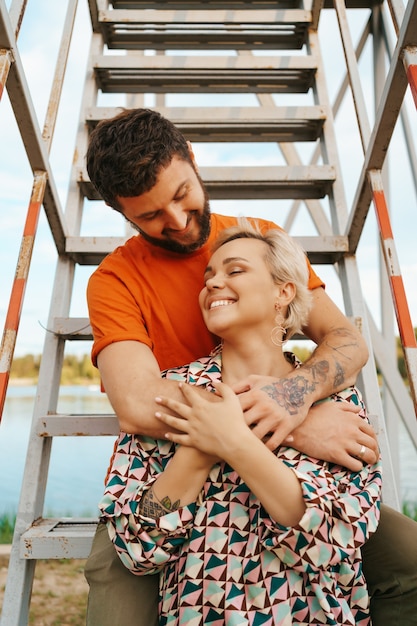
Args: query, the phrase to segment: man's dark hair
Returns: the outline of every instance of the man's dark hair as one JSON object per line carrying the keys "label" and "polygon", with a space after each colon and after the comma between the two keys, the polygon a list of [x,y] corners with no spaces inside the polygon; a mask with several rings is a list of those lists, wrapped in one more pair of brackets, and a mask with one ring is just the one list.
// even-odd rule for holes
{"label": "man's dark hair", "polygon": [[122,211],[116,197],[134,197],[150,190],[155,184],[161,169],[168,166],[174,156],[193,164],[186,139],[179,129],[155,110],[139,109],[125,110],[112,119],[101,121],[91,133],[87,153],[87,169],[90,179],[105,202],[117,211]]}

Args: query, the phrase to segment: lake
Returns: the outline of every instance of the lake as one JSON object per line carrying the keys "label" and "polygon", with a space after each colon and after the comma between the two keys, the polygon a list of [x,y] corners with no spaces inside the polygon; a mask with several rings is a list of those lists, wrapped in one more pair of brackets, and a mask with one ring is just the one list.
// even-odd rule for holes
{"label": "lake", "polygon": [[[113,447],[114,437],[55,437],[53,441],[49,476],[44,511],[47,516],[97,516],[97,505],[103,490],[103,482]],[[7,513],[13,514],[17,511],[26,455],[36,387],[32,386],[10,386],[0,427],[0,475],[2,476],[0,506],[0,515]],[[106,396],[96,387],[69,386],[61,388],[57,412],[79,414],[112,412]],[[417,472],[417,454],[412,446],[404,429],[400,431],[401,467],[401,498],[410,502],[417,503],[417,487],[415,479]]]}

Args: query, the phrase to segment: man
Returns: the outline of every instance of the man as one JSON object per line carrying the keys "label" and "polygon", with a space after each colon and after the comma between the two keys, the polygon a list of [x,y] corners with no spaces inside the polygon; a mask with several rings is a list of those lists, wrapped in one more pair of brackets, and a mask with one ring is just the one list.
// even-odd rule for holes
{"label": "man", "polygon": [[[107,204],[121,213],[140,233],[107,257],[90,279],[88,290],[90,318],[94,336],[92,359],[99,368],[103,384],[123,431],[163,438],[163,430],[153,415],[157,409],[154,398],[163,395],[179,399],[176,383],[160,378],[160,369],[182,365],[208,353],[215,346],[215,338],[208,333],[199,311],[197,298],[212,242],[222,229],[234,223],[235,219],[210,213],[207,194],[196,168],[192,149],[178,129],[154,111],[140,109],[124,112],[112,120],[101,122],[92,134],[87,155],[87,165],[90,178]],[[314,402],[352,384],[367,358],[367,350],[362,337],[325,293],[321,282],[310,267],[310,287],[313,291],[313,305],[305,332],[318,346],[306,364],[283,379],[248,377],[235,386],[247,421],[260,439],[268,435],[268,445],[272,450],[283,437],[292,436],[292,445],[312,456],[339,463],[353,470],[359,470],[363,462],[374,463],[378,454],[373,432],[345,407],[341,407],[337,418],[322,405],[310,409]],[[363,551],[365,573],[372,597],[372,623],[405,626],[412,623],[417,605],[417,524],[384,506],[380,528]],[[104,527],[100,524],[86,569],[90,590],[88,620],[90,626],[130,624],[149,626],[157,623],[156,606],[157,580],[150,576],[135,578],[121,566]],[[265,228],[273,227],[273,223],[265,222]]]}

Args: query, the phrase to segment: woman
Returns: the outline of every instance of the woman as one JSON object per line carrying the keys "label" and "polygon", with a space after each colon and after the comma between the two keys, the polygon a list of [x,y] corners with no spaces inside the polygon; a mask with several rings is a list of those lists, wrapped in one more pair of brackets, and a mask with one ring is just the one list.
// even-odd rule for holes
{"label": "woman", "polygon": [[[222,347],[210,356],[162,375],[179,380],[185,403],[158,397],[161,410],[156,414],[167,426],[166,440],[156,440],[121,433],[106,492],[101,503],[102,520],[107,522],[109,533],[124,564],[137,575],[160,572],[160,624],[214,625],[369,624],[368,596],[361,566],[360,547],[377,527],[381,482],[379,464],[355,473],[329,463],[314,459],[283,445],[272,453],[246,424],[238,399],[229,387],[251,373],[279,378],[298,365],[293,355],[284,354],[280,345],[302,327],[310,306],[304,252],[285,232],[274,230],[263,235],[246,223],[221,234],[205,273],[205,285],[200,295],[200,305],[208,330],[222,338]],[[359,403],[365,420],[365,410],[358,391],[353,387],[327,400]],[[198,392],[193,386],[213,391],[216,398]],[[272,383],[268,392],[278,394]]]}

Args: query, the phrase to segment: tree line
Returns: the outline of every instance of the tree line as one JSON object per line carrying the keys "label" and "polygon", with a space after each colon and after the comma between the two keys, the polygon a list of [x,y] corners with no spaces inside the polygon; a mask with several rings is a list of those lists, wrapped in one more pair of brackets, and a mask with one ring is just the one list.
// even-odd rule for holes
{"label": "tree line", "polygon": [[[66,355],[64,359],[61,380],[61,384],[97,384],[99,381],[99,375],[98,371],[91,363],[90,355],[85,354],[83,355]],[[30,379],[33,383],[37,383],[41,359],[41,355],[36,355],[28,354],[21,357],[15,357],[13,361],[10,376],[11,379]],[[398,369],[403,379],[407,380],[407,375],[404,356],[399,336],[396,339],[396,352]],[[306,361],[311,354],[311,349],[296,345],[291,348],[296,354],[301,361]],[[417,327],[414,330],[417,338]]]}
{"label": "tree line", "polygon": [[[97,384],[99,381],[99,375],[98,371],[91,362],[90,355],[85,354],[80,356],[69,354],[64,357],[61,378],[61,384]],[[11,381],[21,379],[25,379],[30,380],[33,384],[37,383],[41,361],[41,355],[36,355],[28,354],[21,357],[15,357],[13,360],[10,375]]]}

